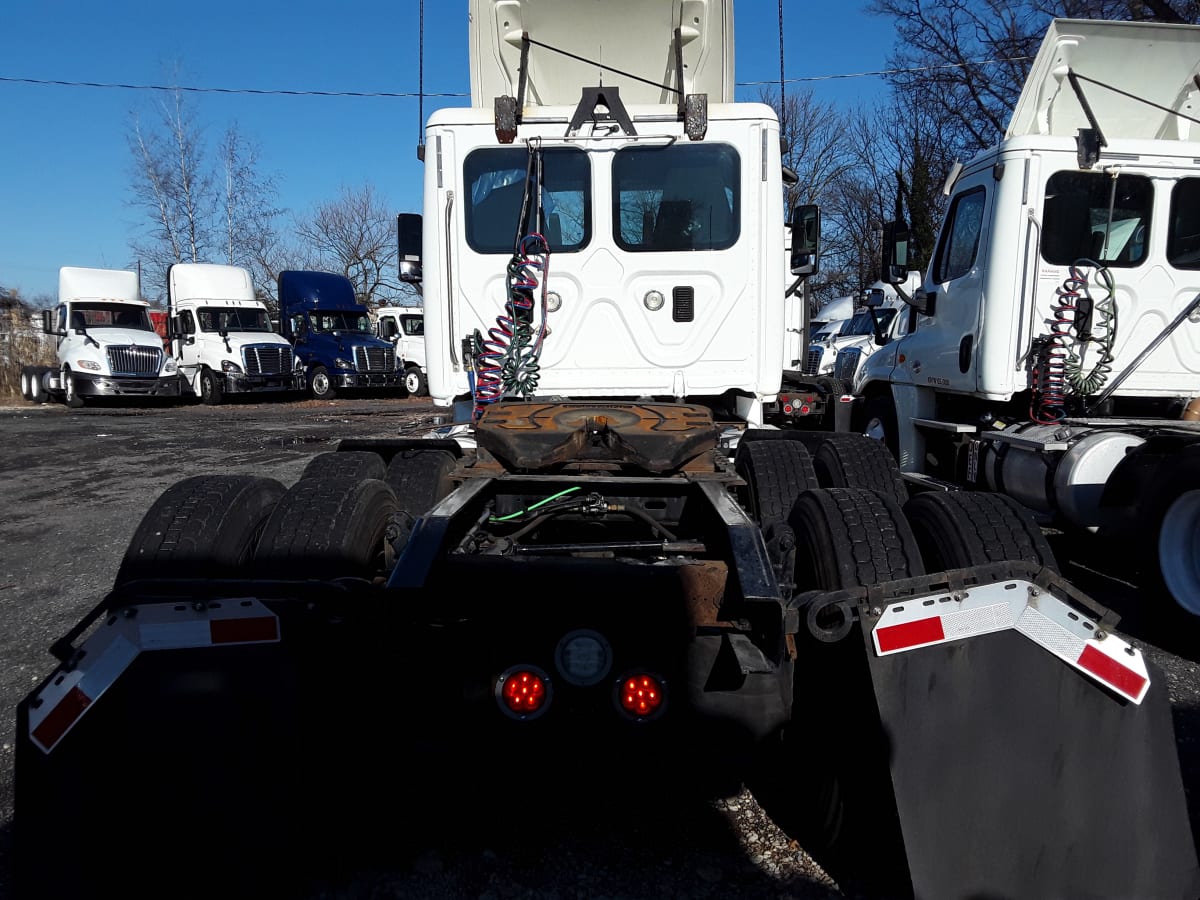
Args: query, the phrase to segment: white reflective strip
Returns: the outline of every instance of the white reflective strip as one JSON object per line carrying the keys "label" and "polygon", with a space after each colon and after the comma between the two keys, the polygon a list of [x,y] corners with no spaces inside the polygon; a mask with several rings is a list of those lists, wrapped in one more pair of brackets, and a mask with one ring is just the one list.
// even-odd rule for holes
{"label": "white reflective strip", "polygon": [[[1112,633],[1102,633],[1099,623],[1058,598],[1023,579],[979,586],[968,591],[917,596],[885,607],[871,634],[877,655],[884,656],[1013,628],[1085,675],[1139,705],[1149,688],[1149,675],[1141,652]],[[942,637],[930,639],[940,629]]]}

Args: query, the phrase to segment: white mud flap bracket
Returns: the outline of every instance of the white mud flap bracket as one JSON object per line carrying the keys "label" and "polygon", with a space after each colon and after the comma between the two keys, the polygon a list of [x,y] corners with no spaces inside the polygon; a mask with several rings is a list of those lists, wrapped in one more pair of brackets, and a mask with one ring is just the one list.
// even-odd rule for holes
{"label": "white mud flap bracket", "polygon": [[870,633],[875,651],[881,657],[1009,629],[1017,631],[1071,666],[1127,700],[1139,705],[1150,688],[1149,675],[1141,652],[1108,630],[1108,626],[1055,595],[1054,585],[1039,585],[1024,576],[952,590],[918,595],[870,611],[879,617]]}
{"label": "white mud flap bracket", "polygon": [[108,616],[68,663],[63,664],[35,694],[29,706],[29,727],[31,742],[48,754],[143,651],[166,650],[272,643],[280,641],[279,620],[275,613],[257,599],[238,598],[214,601],[199,607],[190,603],[161,603],[126,607]]}

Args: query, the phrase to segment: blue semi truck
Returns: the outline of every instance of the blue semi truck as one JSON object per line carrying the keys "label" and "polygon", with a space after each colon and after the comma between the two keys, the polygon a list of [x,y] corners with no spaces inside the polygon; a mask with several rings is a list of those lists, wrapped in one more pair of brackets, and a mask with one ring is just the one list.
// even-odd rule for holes
{"label": "blue semi truck", "polygon": [[389,342],[374,335],[367,308],[358,301],[351,282],[344,276],[329,272],[287,270],[278,275],[278,293],[280,308],[279,328],[281,335],[291,343],[304,366],[307,388],[315,399],[333,399],[341,389],[376,389],[399,388],[402,383],[402,373],[397,371],[394,348]]}

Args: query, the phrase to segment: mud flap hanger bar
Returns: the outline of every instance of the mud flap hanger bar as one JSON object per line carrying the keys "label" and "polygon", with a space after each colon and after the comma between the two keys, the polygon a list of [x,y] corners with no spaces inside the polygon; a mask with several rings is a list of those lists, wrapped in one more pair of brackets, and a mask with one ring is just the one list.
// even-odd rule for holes
{"label": "mud flap hanger bar", "polygon": [[88,708],[116,682],[140,653],[145,651],[276,643],[280,640],[279,617],[258,599],[233,598],[203,604],[159,603],[142,606],[129,606],[110,616],[74,655],[70,663],[64,663],[39,690],[29,708],[30,738],[44,752],[48,754],[82,717]]}
{"label": "mud flap hanger bar", "polygon": [[[535,45],[542,48],[652,86],[677,94],[679,98],[677,110],[678,121],[684,122],[686,136],[691,140],[703,140],[707,130],[707,94],[684,94],[684,77],[682,28],[676,27],[674,34],[675,71],[677,87],[663,84],[600,63],[532,39],[526,31],[522,35],[517,97],[503,96],[494,98],[494,127],[497,140],[504,144],[513,143],[523,119],[530,47]],[[627,136],[636,136],[636,131],[620,97],[619,87],[606,87],[583,87],[581,98],[566,131],[569,136],[587,119],[614,121]],[[607,111],[597,115],[598,106]]]}
{"label": "mud flap hanger bar", "polygon": [[1151,684],[1142,653],[1114,633],[1117,617],[1082,594],[1050,570],[1024,563],[1000,563],[892,582],[849,591],[803,595],[809,632],[822,641],[837,641],[849,633],[851,618],[859,620],[876,656],[885,656],[1010,629],[1016,631],[1126,700],[1140,704]]}

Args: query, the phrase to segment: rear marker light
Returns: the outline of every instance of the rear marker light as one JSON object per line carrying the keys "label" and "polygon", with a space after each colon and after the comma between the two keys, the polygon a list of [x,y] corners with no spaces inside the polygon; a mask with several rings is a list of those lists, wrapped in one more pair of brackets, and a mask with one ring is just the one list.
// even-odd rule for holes
{"label": "rear marker light", "polygon": [[29,725],[32,741],[48,754],[77,723],[91,706],[110,688],[141,652],[147,651],[279,642],[278,618],[260,601],[249,599],[226,599],[198,610],[187,604],[156,604],[130,607],[110,617],[82,644],[74,667],[61,667],[30,702]]}
{"label": "rear marker light", "polygon": [[543,714],[549,706],[552,694],[551,682],[545,672],[534,666],[511,667],[496,680],[496,697],[501,709],[508,715],[519,720],[530,720]]}
{"label": "rear marker light", "polygon": [[637,673],[622,678],[617,684],[617,702],[620,709],[628,715],[640,721],[644,721],[654,718],[663,711],[666,699],[665,685],[661,680],[647,673]]}
{"label": "rear marker light", "polygon": [[975,587],[965,592],[910,598],[884,608],[871,634],[877,655],[882,656],[1009,629],[1019,632],[1068,664],[1132,702],[1139,705],[1150,687],[1149,676],[1141,652],[1117,636],[1103,631],[1097,621],[1090,619],[1065,602],[1029,582],[1020,579]]}

